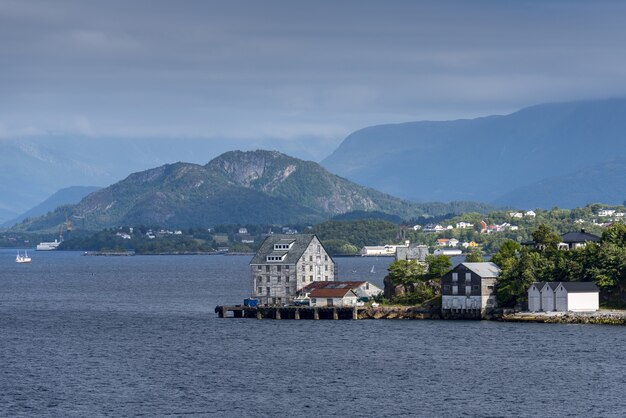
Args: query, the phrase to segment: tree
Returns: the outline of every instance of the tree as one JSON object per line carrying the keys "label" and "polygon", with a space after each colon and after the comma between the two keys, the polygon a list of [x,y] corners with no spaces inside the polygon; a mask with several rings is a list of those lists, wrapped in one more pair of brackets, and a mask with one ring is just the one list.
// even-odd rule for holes
{"label": "tree", "polygon": [[427,273],[429,279],[438,279],[442,277],[446,273],[450,270],[451,266],[451,262],[448,256],[442,255],[434,256],[436,255],[428,255],[426,258],[426,262],[428,265],[428,275]]}
{"label": "tree", "polygon": [[537,228],[532,234],[533,240],[537,244],[538,248],[542,250],[550,248],[556,249],[558,244],[561,240],[561,237],[549,226],[545,224],[540,224]]}
{"label": "tree", "polygon": [[423,264],[419,263],[415,260],[396,260],[388,266],[389,276],[394,284],[399,285],[397,284],[410,285],[423,279],[426,272],[426,268]]}
{"label": "tree", "polygon": [[484,261],[483,259],[482,252],[478,249],[473,249],[467,254],[465,258],[465,262],[480,262]]}

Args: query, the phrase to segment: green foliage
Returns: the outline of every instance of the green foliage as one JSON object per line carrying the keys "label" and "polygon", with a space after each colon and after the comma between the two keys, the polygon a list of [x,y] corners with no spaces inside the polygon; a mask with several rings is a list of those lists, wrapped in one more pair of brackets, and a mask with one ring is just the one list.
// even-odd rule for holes
{"label": "green foliage", "polygon": [[449,257],[442,255],[427,255],[426,260],[428,267],[427,279],[440,279],[443,275],[449,271],[452,265]]}
{"label": "green foliage", "polygon": [[473,249],[466,255],[465,260],[465,262],[482,262],[484,261],[482,253],[483,252],[478,249]]}
{"label": "green foliage", "polygon": [[344,221],[327,221],[314,226],[310,232],[316,234],[328,249],[327,242],[333,240],[340,240],[349,244],[359,249],[367,245],[381,245],[394,243],[398,238],[400,231],[398,226],[390,222],[379,220],[366,219],[368,220]]}
{"label": "green foliage", "polygon": [[433,288],[422,282],[418,282],[413,285],[413,291],[394,297],[390,302],[394,304],[407,305],[420,305],[426,301],[431,299],[435,296],[435,292]]}
{"label": "green foliage", "polygon": [[426,278],[426,266],[414,260],[398,260],[391,263],[389,267],[388,266],[389,275],[394,285],[410,285]]}
{"label": "green foliage", "polygon": [[497,292],[498,302],[505,307],[523,306],[527,302],[527,289],[533,282],[550,281],[592,281],[600,288],[602,300],[612,306],[623,305],[626,301],[626,227],[621,224],[614,224],[605,230],[599,245],[588,243],[585,247],[568,251],[561,251],[556,249],[554,233],[549,227],[542,225],[533,234],[543,245],[537,248],[520,248],[518,244],[512,241],[507,241],[491,259],[502,269],[498,283]]}

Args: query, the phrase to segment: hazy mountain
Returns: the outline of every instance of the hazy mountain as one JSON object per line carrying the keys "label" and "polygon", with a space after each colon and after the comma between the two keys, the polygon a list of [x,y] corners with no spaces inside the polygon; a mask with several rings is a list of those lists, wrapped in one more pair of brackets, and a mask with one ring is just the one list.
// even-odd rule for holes
{"label": "hazy mountain", "polygon": [[626,199],[626,158],[619,158],[580,169],[576,171],[553,177],[525,186],[517,188],[499,198],[497,202],[517,207],[537,207],[546,208],[554,206],[554,196],[558,196],[559,207],[570,208],[582,206],[581,202],[589,203],[622,204]]}
{"label": "hazy mountain", "polygon": [[[604,163],[617,156],[626,156],[626,98],[609,100],[550,104],[533,106],[505,116],[493,116],[475,119],[437,122],[415,122],[400,124],[375,126],[356,131],[345,139],[335,152],[323,161],[322,165],[329,170],[358,183],[404,198],[420,201],[440,200],[447,201],[456,199],[511,204],[522,207],[534,207],[535,202],[542,202],[542,206],[581,206],[596,199],[597,193],[577,193],[575,200],[568,191],[561,188],[546,188],[534,191],[545,196],[519,200],[512,191],[567,173],[577,172],[582,168]],[[602,189],[604,177],[600,174],[588,180],[585,190]],[[603,195],[606,201],[623,201],[623,195],[617,190],[608,190]]]}
{"label": "hazy mountain", "polygon": [[204,166],[190,163],[167,164],[156,168],[132,174],[122,181],[88,195],[78,204],[18,225],[16,229],[34,231],[56,230],[68,215],[83,219],[84,228],[93,230],[121,225],[157,225],[167,227],[211,226],[224,223],[261,224],[283,224],[320,221],[338,214],[354,211],[370,211],[383,212],[405,219],[425,214],[425,209],[448,212],[458,208],[480,210],[485,206],[457,202],[456,206],[437,204],[424,207],[353,183],[330,173],[314,162],[299,160],[278,152],[268,151],[241,152],[233,151],[221,155]]}
{"label": "hazy mountain", "polygon": [[[49,135],[40,137],[16,138],[0,138],[0,224],[30,209],[58,190],[76,184],[78,178],[81,183],[99,186],[107,186],[126,177],[131,173],[165,164],[180,161],[203,164],[224,152],[244,146],[252,146],[248,141],[188,138],[126,138],[74,137]],[[270,138],[258,140],[256,146],[278,142]],[[306,155],[306,150],[298,147],[299,155]],[[286,141],[282,141],[286,147],[292,146]]]}
{"label": "hazy mountain", "polygon": [[41,203],[22,214],[4,223],[1,227],[10,227],[22,221],[27,218],[32,218],[44,215],[62,205],[75,204],[81,201],[86,196],[95,191],[100,189],[100,187],[90,186],[72,186],[58,191]]}

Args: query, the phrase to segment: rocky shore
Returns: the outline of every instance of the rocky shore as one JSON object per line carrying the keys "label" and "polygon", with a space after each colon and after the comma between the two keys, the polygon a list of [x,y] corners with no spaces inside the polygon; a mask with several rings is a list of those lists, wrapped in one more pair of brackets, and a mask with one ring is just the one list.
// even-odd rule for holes
{"label": "rocky shore", "polygon": [[596,324],[619,325],[626,325],[626,311],[601,310],[596,312],[568,312],[564,313],[560,312],[528,312],[504,313],[499,319],[506,322],[525,322],[548,323],[575,324]]}

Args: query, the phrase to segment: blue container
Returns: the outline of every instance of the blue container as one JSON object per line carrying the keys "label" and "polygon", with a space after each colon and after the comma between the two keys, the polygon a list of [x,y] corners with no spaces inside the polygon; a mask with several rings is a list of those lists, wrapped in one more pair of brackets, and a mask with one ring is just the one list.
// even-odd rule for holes
{"label": "blue container", "polygon": [[246,298],[248,299],[244,299],[244,306],[249,307],[257,307],[258,303],[258,300],[256,299]]}

